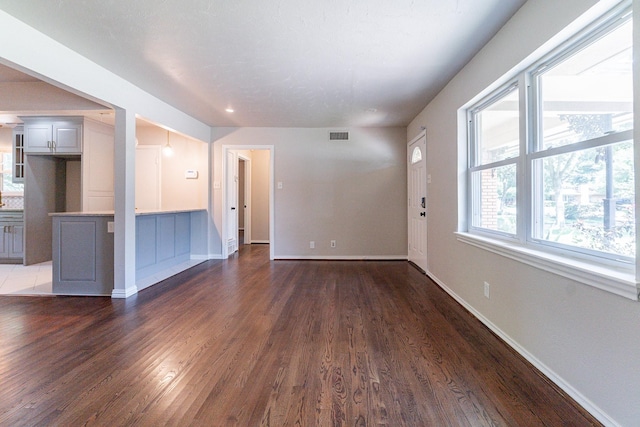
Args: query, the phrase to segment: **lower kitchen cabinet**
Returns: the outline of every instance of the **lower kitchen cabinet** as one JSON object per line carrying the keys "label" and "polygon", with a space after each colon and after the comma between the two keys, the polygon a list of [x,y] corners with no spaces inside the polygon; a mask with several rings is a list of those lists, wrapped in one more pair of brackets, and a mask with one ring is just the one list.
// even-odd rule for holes
{"label": "lower kitchen cabinet", "polygon": [[97,295],[110,296],[113,290],[114,278],[114,234],[110,230],[110,225],[114,220],[113,214],[108,215],[85,213],[52,213],[53,222],[52,289],[54,294],[79,295]]}
{"label": "lower kitchen cabinet", "polygon": [[14,213],[10,214],[0,214],[0,263],[22,263],[24,255],[24,224],[22,218],[22,213]]}

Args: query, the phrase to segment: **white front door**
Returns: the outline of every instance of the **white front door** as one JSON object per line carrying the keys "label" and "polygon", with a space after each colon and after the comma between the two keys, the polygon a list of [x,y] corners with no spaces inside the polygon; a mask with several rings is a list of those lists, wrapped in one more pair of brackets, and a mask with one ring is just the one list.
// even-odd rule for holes
{"label": "white front door", "polygon": [[238,250],[238,156],[236,152],[229,150],[227,151],[226,168],[226,208],[227,228],[226,232],[227,242],[227,255],[231,255]]}
{"label": "white front door", "polygon": [[427,265],[427,189],[426,156],[426,132],[422,132],[419,136],[410,142],[408,146],[408,243],[408,259],[425,272],[428,270]]}

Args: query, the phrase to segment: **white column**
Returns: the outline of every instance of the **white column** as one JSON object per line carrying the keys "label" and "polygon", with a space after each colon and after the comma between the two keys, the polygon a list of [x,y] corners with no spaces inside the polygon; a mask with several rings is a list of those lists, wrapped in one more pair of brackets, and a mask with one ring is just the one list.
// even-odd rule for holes
{"label": "white column", "polygon": [[[638,294],[640,294],[640,239],[638,239],[640,228],[640,210],[636,207],[640,206],[640,114],[637,113],[640,105],[640,63],[636,59],[633,63],[634,112],[634,169],[635,191],[635,214],[636,254],[635,258],[636,264],[636,286]],[[633,57],[638,58],[640,54],[640,25],[636,25],[640,20],[640,8],[637,0],[635,0],[633,6],[633,18],[634,22],[633,29]]]}
{"label": "white column", "polygon": [[111,298],[126,298],[137,293],[135,268],[136,264],[135,255],[136,242],[135,237],[135,143],[136,136],[135,127],[136,120],[134,112],[116,108],[115,139],[115,225],[114,248],[114,287]]}

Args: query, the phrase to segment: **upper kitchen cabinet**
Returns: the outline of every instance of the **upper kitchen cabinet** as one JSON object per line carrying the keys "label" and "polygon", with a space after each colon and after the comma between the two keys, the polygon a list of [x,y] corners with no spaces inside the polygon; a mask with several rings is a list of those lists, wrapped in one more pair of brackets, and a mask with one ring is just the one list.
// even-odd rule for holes
{"label": "upper kitchen cabinet", "polygon": [[13,173],[13,183],[24,183],[24,130],[23,126],[16,126],[13,130]]}
{"label": "upper kitchen cabinet", "polygon": [[83,117],[21,117],[24,123],[24,153],[29,154],[48,154],[52,155],[61,154],[82,154],[82,129]]}

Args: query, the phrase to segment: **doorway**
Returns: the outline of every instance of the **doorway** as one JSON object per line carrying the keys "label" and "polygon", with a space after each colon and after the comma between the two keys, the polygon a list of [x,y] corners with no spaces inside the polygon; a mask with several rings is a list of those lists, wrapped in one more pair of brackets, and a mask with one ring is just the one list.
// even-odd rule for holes
{"label": "doorway", "polygon": [[425,130],[408,144],[408,193],[409,197],[408,204],[408,260],[425,272],[428,271],[427,254],[427,169],[426,144],[426,131]]}
{"label": "doorway", "polygon": [[270,259],[274,259],[274,176],[274,151],[273,146],[223,146],[223,173],[224,181],[223,186],[224,192],[222,196],[223,203],[222,228],[224,232],[222,239],[223,259],[238,251],[240,243],[240,229],[243,229],[244,244],[256,244],[265,243],[270,245]]}

